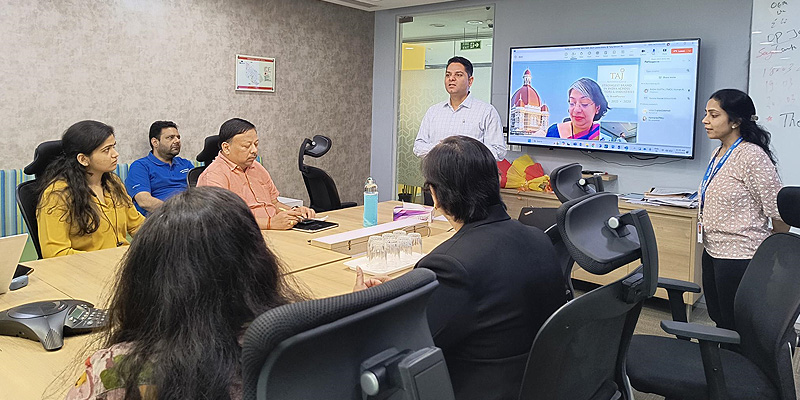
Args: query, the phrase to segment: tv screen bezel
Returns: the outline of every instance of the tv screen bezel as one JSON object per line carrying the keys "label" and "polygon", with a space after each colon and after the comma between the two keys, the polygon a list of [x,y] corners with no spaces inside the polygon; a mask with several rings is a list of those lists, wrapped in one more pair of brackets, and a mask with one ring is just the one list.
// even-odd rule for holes
{"label": "tv screen bezel", "polygon": [[[697,142],[698,91],[700,75],[700,58],[701,38],[677,38],[675,39],[663,39],[627,41],[584,43],[539,45],[519,46],[513,46],[509,48],[508,78],[506,87],[510,90],[505,100],[507,104],[507,112],[506,121],[507,127],[506,144],[549,149],[556,149],[575,150],[591,152],[595,151],[635,156],[642,156],[655,158],[660,157],[665,157],[683,159],[694,159],[697,148]],[[514,50],[523,49],[550,48],[580,46],[595,46],[629,44],[646,43],[675,42],[678,41],[697,41],[697,54],[695,68],[696,73],[694,98],[691,154],[686,156],[682,155],[661,154],[657,154],[645,152],[623,151],[612,149],[593,148],[591,149],[531,143],[513,143],[510,141],[511,137],[511,107],[510,100],[512,95],[511,91],[512,83],[512,58]]]}

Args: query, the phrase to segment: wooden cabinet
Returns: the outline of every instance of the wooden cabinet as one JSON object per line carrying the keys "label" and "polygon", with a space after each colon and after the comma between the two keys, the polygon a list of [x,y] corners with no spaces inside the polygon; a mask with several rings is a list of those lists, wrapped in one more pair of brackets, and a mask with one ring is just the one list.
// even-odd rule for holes
{"label": "wooden cabinet", "polygon": [[[641,208],[647,210],[653,226],[658,246],[659,262],[659,276],[701,284],[701,263],[702,245],[698,244],[696,239],[697,211],[667,206],[646,206],[619,201],[620,212]],[[520,192],[510,189],[501,189],[501,195],[507,206],[509,215],[517,219],[522,207],[559,207],[560,203],[553,193],[531,192]],[[596,275],[588,273],[576,265],[572,275],[574,279],[600,284],[606,284],[619,279],[629,273],[640,264],[636,262],[605,275]],[[685,293],[684,302],[688,305],[693,305],[699,298],[701,294]],[[666,299],[667,293],[659,288],[655,296]]]}

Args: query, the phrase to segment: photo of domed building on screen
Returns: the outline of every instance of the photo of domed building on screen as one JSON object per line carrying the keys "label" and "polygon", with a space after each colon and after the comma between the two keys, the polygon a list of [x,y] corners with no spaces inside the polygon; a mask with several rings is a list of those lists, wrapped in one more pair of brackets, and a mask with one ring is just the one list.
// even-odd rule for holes
{"label": "photo of domed building on screen", "polygon": [[538,136],[545,136],[547,127],[549,126],[549,110],[547,105],[543,103],[538,93],[531,85],[531,73],[530,69],[526,69],[523,75],[523,86],[518,89],[514,94],[510,105],[510,122],[509,133],[513,135]]}

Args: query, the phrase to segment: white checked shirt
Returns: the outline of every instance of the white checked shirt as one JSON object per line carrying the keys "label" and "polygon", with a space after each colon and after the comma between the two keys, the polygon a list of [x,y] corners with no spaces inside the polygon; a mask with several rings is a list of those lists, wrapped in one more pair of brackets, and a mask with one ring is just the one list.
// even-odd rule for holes
{"label": "white checked shirt", "polygon": [[447,137],[459,135],[467,136],[477,139],[486,145],[494,155],[496,160],[500,161],[504,158],[506,151],[499,114],[492,105],[474,98],[470,93],[457,109],[453,110],[448,100],[431,106],[426,113],[423,119],[417,136],[415,140],[413,150],[416,155],[421,157],[425,155],[436,145]]}

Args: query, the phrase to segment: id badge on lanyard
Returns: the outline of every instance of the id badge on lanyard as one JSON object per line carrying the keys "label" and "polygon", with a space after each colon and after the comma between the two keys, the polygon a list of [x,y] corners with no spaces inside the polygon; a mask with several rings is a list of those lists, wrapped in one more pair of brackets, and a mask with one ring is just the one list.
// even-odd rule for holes
{"label": "id badge on lanyard", "polygon": [[697,226],[697,239],[698,243],[703,243],[703,227],[701,219],[698,219]]}
{"label": "id badge on lanyard", "polygon": [[734,149],[741,143],[742,139],[740,136],[725,153],[715,167],[714,165],[714,161],[719,152],[719,149],[714,157],[709,163],[701,185],[700,193],[699,216],[697,226],[697,237],[698,243],[703,243],[703,224],[702,219],[706,191],[711,181],[722,167],[729,157]]}

